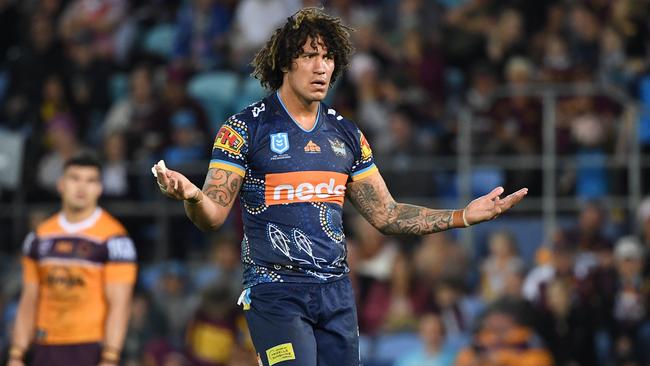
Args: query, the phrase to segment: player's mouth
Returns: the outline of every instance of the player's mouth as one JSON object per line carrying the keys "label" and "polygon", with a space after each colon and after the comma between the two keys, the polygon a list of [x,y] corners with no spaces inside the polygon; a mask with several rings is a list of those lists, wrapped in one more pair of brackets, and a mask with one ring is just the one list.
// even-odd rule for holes
{"label": "player's mouth", "polygon": [[317,88],[318,89],[323,89],[327,87],[327,82],[324,80],[315,80],[311,82],[311,85]]}

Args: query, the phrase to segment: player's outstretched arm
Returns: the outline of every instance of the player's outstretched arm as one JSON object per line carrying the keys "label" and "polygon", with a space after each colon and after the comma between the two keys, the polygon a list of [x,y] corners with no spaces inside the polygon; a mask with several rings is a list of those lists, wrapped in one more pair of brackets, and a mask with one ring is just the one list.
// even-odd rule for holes
{"label": "player's outstretched arm", "polygon": [[161,192],[167,196],[179,200],[183,200],[186,214],[191,221],[200,229],[204,231],[218,229],[225,221],[234,203],[234,199],[240,190],[243,178],[239,175],[230,171],[217,168],[209,169],[202,189],[200,189],[186,178],[181,173],[156,165],[157,179]]}
{"label": "player's outstretched arm", "polygon": [[378,172],[362,180],[349,183],[347,187],[347,195],[359,212],[376,228],[385,234],[410,234],[423,235],[475,224],[493,219],[509,209],[522,200],[528,191],[525,187],[503,198],[499,198],[503,191],[503,187],[498,187],[488,194],[472,201],[462,210],[439,210],[395,202],[381,176]]}

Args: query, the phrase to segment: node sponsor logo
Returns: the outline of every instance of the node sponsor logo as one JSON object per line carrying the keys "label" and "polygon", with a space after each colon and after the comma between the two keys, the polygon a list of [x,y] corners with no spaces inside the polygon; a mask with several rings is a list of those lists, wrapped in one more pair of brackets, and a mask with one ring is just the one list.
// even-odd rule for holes
{"label": "node sponsor logo", "polygon": [[301,172],[295,172],[268,174],[265,177],[265,201],[266,205],[272,205],[303,202],[332,202],[343,205],[348,175],[342,173],[323,171],[303,171]]}

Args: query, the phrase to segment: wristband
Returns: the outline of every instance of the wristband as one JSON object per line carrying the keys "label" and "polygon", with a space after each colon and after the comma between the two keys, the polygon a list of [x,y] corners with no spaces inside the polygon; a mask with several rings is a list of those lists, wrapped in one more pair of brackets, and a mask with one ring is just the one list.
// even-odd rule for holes
{"label": "wristband", "polygon": [[108,362],[111,363],[118,363],[120,359],[120,353],[118,350],[111,348],[107,348],[105,347],[102,351],[101,357],[102,361]]}
{"label": "wristband", "polygon": [[462,214],[462,219],[465,226],[465,227],[469,227],[470,225],[467,220],[466,217],[466,209],[463,209]]}
{"label": "wristband", "polygon": [[453,211],[452,218],[452,226],[456,228],[462,228],[471,226],[468,224],[465,213],[465,209],[461,210],[457,210]]}
{"label": "wristband", "polygon": [[23,360],[25,354],[25,350],[24,349],[17,346],[11,346],[9,352],[9,357],[10,359],[19,360]]}

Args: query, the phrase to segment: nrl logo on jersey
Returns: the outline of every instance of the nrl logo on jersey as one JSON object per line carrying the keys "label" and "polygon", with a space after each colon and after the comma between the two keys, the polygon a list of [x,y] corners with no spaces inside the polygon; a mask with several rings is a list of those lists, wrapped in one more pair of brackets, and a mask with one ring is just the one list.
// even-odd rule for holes
{"label": "nrl logo on jersey", "polygon": [[328,140],[333,151],[337,156],[344,157],[348,154],[347,153],[344,143],[337,139],[332,140],[328,139]]}
{"label": "nrl logo on jersey", "polygon": [[282,154],[289,150],[289,143],[288,134],[284,132],[273,134],[270,135],[270,147],[272,151],[278,154]]}

